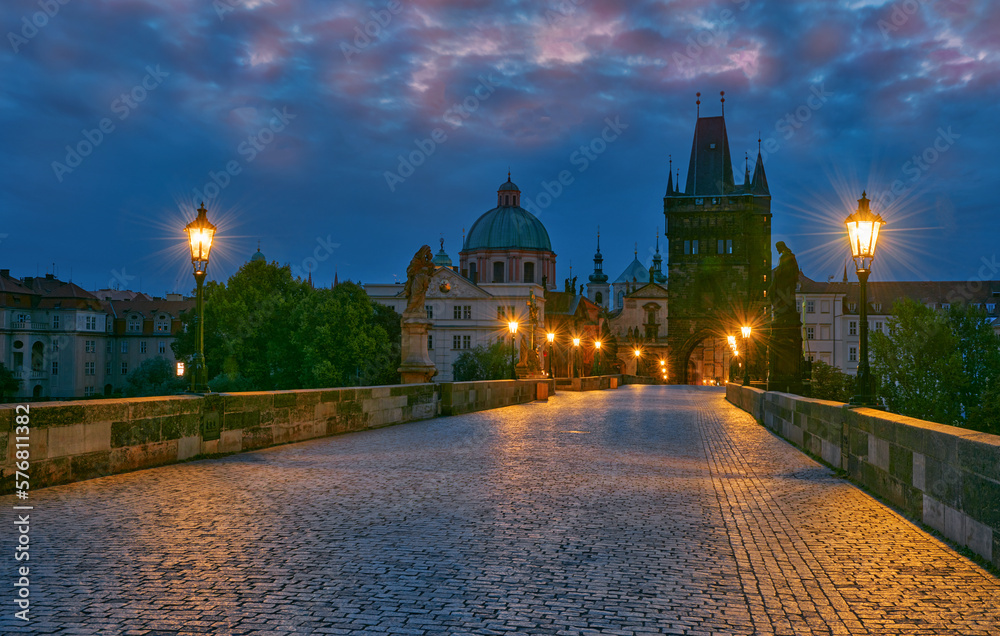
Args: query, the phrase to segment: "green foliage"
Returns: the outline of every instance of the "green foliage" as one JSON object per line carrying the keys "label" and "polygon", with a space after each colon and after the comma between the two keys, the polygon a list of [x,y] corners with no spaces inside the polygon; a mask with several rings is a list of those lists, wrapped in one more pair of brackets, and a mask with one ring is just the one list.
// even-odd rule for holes
{"label": "green foliage", "polygon": [[126,385],[124,389],[124,394],[129,397],[134,397],[176,394],[183,391],[185,386],[184,378],[178,378],[172,364],[163,357],[158,356],[144,361],[126,377]]}
{"label": "green foliage", "polygon": [[453,376],[455,381],[475,381],[505,379],[511,378],[511,359],[510,344],[499,338],[495,343],[487,347],[481,345],[462,353],[453,364]]}
{"label": "green foliage", "polygon": [[[345,282],[334,289],[312,289],[307,283],[293,277],[289,267],[262,261],[248,262],[225,283],[208,283],[205,287],[205,353],[212,390],[266,390],[398,383],[400,316],[390,308],[372,302],[360,286]],[[178,359],[191,359],[197,348],[197,324],[192,311],[184,315],[185,329],[172,346]]]}
{"label": "green foliage", "polygon": [[1000,374],[997,374],[988,385],[984,388],[979,405],[972,407],[969,416],[969,427],[984,432],[1000,435]]}
{"label": "green foliage", "polygon": [[8,369],[2,364],[0,364],[0,402],[5,401],[5,396],[8,394],[15,394],[20,387],[22,380],[17,379],[12,371]]}
{"label": "green foliage", "polygon": [[856,382],[855,377],[821,361],[812,361],[811,398],[848,403],[855,392]]}
{"label": "green foliage", "polygon": [[972,307],[955,307],[946,314],[941,314],[911,299],[896,301],[885,333],[871,333],[872,371],[879,387],[879,395],[886,397],[891,411],[936,422],[985,430],[992,425],[990,411],[982,406],[982,402],[995,387],[1000,370],[1000,342],[986,322],[984,314]]}

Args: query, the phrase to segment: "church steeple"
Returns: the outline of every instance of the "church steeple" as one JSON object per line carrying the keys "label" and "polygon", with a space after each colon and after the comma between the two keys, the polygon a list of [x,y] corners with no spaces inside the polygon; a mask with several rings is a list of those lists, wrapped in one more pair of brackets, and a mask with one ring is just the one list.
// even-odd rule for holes
{"label": "church steeple", "polygon": [[[752,186],[751,190],[753,194],[762,195],[770,195],[769,191],[761,152],[759,147],[752,182]],[[759,145],[761,141],[759,137],[758,141]]]}
{"label": "church steeple", "polygon": [[672,155],[670,156],[669,163],[670,165],[668,171],[668,182],[665,196],[669,197],[674,194],[673,181]]}
{"label": "church steeple", "polygon": [[748,164],[748,155],[749,154],[745,153],[745,175],[743,187],[744,192],[749,192],[751,185],[751,179]]}
{"label": "church steeple", "polygon": [[662,258],[659,249],[659,233],[657,230],[656,235],[656,250],[652,261],[653,263],[651,270],[652,274],[650,281],[659,284],[666,282],[667,278],[662,272]]}
{"label": "church steeple", "polygon": [[498,188],[498,198],[497,207],[520,207],[520,198],[521,192],[516,184],[512,184],[510,171],[508,171],[508,180]]}
{"label": "church steeple", "polygon": [[606,283],[609,277],[603,272],[603,257],[600,248],[599,239],[600,241],[600,232],[598,226],[597,241],[597,250],[594,256],[594,271],[588,278],[591,283]]}

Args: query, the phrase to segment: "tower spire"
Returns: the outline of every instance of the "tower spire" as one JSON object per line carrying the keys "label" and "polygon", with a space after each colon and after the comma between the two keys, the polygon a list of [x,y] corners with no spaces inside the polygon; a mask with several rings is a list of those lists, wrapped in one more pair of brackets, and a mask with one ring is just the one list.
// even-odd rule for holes
{"label": "tower spire", "polygon": [[673,176],[672,159],[672,155],[669,156],[668,180],[666,196],[672,196],[674,192],[673,191]]}
{"label": "tower spire", "polygon": [[722,107],[722,115],[724,118],[724,109],[725,99],[724,97],[725,93],[724,91],[720,91],[720,95]]}
{"label": "tower spire", "polygon": [[700,92],[697,92],[696,95],[697,98],[696,103],[696,117],[700,117]]}

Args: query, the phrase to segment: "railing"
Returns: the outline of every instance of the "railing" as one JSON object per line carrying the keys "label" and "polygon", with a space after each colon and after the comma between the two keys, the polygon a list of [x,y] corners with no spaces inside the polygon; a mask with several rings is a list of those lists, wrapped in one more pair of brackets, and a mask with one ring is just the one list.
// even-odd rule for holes
{"label": "railing", "polygon": [[13,371],[13,376],[17,379],[27,379],[34,380],[47,378],[47,373],[42,370],[33,370],[17,369]]}
{"label": "railing", "polygon": [[22,321],[20,322],[12,322],[10,325],[10,329],[15,330],[48,330],[49,327],[48,323],[27,321]]}

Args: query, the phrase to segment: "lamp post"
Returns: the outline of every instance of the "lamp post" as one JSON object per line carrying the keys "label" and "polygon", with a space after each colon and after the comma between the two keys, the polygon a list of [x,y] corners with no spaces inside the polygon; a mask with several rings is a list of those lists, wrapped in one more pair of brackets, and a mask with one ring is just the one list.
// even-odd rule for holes
{"label": "lamp post", "polygon": [[851,401],[851,406],[873,406],[874,402],[868,356],[867,283],[875,253],[879,232],[886,223],[881,216],[870,211],[870,202],[863,191],[862,198],[858,200],[858,210],[846,219],[845,223],[847,227],[851,251],[859,281],[860,301],[860,354],[857,375],[857,385],[856,394]]}
{"label": "lamp post", "polygon": [[185,227],[188,239],[196,284],[196,312],[198,327],[198,349],[194,359],[194,369],[192,375],[192,392],[208,392],[207,379],[207,371],[204,353],[204,308],[203,287],[206,276],[210,253],[216,228],[207,218],[207,212],[202,201],[196,218]]}
{"label": "lamp post", "polygon": [[511,335],[511,378],[516,380],[515,359],[515,338],[518,328],[518,322],[513,320],[508,322],[508,328]]}
{"label": "lamp post", "polygon": [[600,365],[600,352],[602,344],[600,340],[595,340],[594,344],[595,352],[594,363],[592,367],[592,375],[599,375],[602,373],[602,369]]}
{"label": "lamp post", "polygon": [[744,365],[744,369],[743,386],[749,386],[750,382],[749,378],[750,362],[750,350],[749,341],[752,330],[751,326],[746,325],[741,327],[741,333],[743,337],[746,363]]}
{"label": "lamp post", "polygon": [[574,349],[573,350],[573,357],[571,378],[576,378],[576,362],[578,351],[580,345],[581,339],[578,337],[574,337],[572,340]]}
{"label": "lamp post", "polygon": [[635,375],[639,377],[639,367],[641,360],[641,351],[639,348],[635,348],[633,352],[636,359],[636,368]]}
{"label": "lamp post", "polygon": [[553,368],[552,351],[555,335],[552,331],[547,333],[548,350],[547,352],[549,377],[553,376],[552,370]]}

